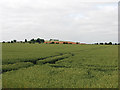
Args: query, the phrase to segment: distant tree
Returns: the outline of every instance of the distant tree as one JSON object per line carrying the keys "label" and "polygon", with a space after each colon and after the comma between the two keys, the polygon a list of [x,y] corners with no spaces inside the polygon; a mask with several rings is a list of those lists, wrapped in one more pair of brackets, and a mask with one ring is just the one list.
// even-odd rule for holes
{"label": "distant tree", "polygon": [[76,42],[76,44],[79,44],[79,42]]}
{"label": "distant tree", "polygon": [[63,42],[63,44],[66,44],[66,42]]}
{"label": "distant tree", "polygon": [[25,39],[25,43],[27,43],[27,39]]}
{"label": "distant tree", "polygon": [[29,40],[32,42],[30,43],[35,43],[37,41],[34,39]]}
{"label": "distant tree", "polygon": [[120,43],[117,44],[120,45]]}
{"label": "distant tree", "polygon": [[14,43],[14,41],[11,41],[11,43]]}
{"label": "distant tree", "polygon": [[110,45],[112,45],[112,42],[107,43]]}
{"label": "distant tree", "polygon": [[71,44],[73,43],[68,43]]}
{"label": "distant tree", "polygon": [[10,41],[6,42],[9,43],[10,43]]}
{"label": "distant tree", "polygon": [[16,43],[17,41],[18,40],[13,40],[13,43]]}
{"label": "distant tree", "polygon": [[103,43],[100,43],[100,45],[103,45]]}
{"label": "distant tree", "polygon": [[114,45],[118,45],[116,42]]}
{"label": "distant tree", "polygon": [[107,41],[106,43],[105,41],[105,45],[108,45]]}
{"label": "distant tree", "polygon": [[32,42],[36,40],[32,39],[29,41],[33,41]]}
{"label": "distant tree", "polygon": [[41,43],[41,39],[39,37],[36,41],[37,43]]}
{"label": "distant tree", "polygon": [[32,44],[33,43],[44,43],[46,41],[43,39],[38,38],[36,39],[32,39],[30,40]]}
{"label": "distant tree", "polygon": [[1,42],[4,43],[5,43],[5,41]]}
{"label": "distant tree", "polygon": [[46,41],[44,39],[40,39],[41,43],[44,43]]}
{"label": "distant tree", "polygon": [[52,44],[54,44],[54,42],[49,43]]}

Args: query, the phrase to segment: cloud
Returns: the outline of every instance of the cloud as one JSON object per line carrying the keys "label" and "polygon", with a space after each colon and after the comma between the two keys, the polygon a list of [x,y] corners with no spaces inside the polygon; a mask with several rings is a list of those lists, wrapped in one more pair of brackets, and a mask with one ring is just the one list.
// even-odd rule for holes
{"label": "cloud", "polygon": [[1,41],[6,40],[16,39],[19,40],[23,40],[26,38],[30,39],[39,37],[47,39],[53,38],[57,38],[63,40],[67,40],[84,42],[88,43],[104,41],[110,41],[117,42],[117,31],[118,33],[117,26],[118,13],[117,11],[118,7],[116,2],[106,3],[108,2],[102,3],[89,2],[85,3],[79,1],[81,0],[3,0],[1,1],[0,2],[0,7],[2,12],[0,16],[1,21],[0,22],[2,25],[2,37]]}

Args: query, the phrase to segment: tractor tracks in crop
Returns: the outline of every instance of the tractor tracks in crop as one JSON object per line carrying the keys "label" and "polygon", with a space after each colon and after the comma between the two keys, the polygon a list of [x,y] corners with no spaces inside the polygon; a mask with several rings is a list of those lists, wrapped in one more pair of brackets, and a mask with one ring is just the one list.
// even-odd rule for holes
{"label": "tractor tracks in crop", "polygon": [[[120,68],[119,70],[117,65],[96,65],[86,64],[82,64],[81,62],[80,67],[81,68],[89,70],[100,71],[104,72],[111,71],[116,71],[120,70]],[[92,51],[95,50],[100,49],[111,48],[107,46],[108,47],[96,47],[89,49],[83,50],[79,50],[71,52],[74,54],[74,55],[78,53],[83,52],[91,51],[92,49]],[[73,68],[71,66],[67,66],[54,64],[55,65],[50,65],[51,67],[60,68]]]}
{"label": "tractor tracks in crop", "polygon": [[[33,60],[26,60],[22,62],[26,63],[29,62],[33,63],[33,65],[21,67],[19,68],[13,68],[9,69],[9,68],[4,70],[4,68],[1,72],[0,70],[0,74],[7,72],[12,71],[18,70],[22,68],[27,68],[31,67],[35,65],[40,65],[36,63],[39,61],[44,61],[42,60],[46,61],[46,59],[51,59],[52,61],[52,58],[57,58],[56,59],[57,60],[55,60],[52,62],[48,61],[50,62],[42,63],[43,65],[47,63],[54,64],[58,61],[61,60],[66,59],[64,58],[69,58],[70,56],[74,56],[74,54],[72,53],[58,53],[60,54],[46,57],[40,58]],[[68,56],[65,57],[61,57],[65,55],[66,55]],[[4,64],[7,65],[12,65],[14,64]],[[55,57],[59,57],[60,58],[58,58]],[[16,63],[14,63],[15,66]],[[21,63],[20,61],[19,63]],[[3,66],[4,66],[4,65],[3,64]]]}
{"label": "tractor tracks in crop", "polygon": [[55,65],[51,64],[50,66],[56,68],[80,68],[89,70],[100,71],[104,72],[109,71],[116,71],[120,70],[119,68],[118,70],[118,66],[112,65],[111,66],[105,65],[96,65],[84,64],[80,64],[80,66],[79,67],[75,67],[62,65],[53,64]]}
{"label": "tractor tracks in crop", "polygon": [[84,69],[90,70],[101,71],[105,72],[108,71],[118,71],[119,70],[117,65],[96,65],[84,64],[79,65]]}

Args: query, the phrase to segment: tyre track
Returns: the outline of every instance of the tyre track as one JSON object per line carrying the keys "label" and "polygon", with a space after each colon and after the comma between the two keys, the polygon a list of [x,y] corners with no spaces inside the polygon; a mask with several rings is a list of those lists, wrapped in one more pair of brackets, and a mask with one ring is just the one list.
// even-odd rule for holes
{"label": "tyre track", "polygon": [[[61,53],[63,54],[60,53],[59,55],[56,55],[43,58],[32,61],[23,61],[26,62],[32,62],[33,63],[32,67],[33,66],[36,65],[37,65],[37,61],[41,60],[45,60],[45,59],[53,57],[60,56],[67,54],[71,54],[69,55],[74,56],[74,54],[68,53],[63,53],[65,54]],[[2,72],[0,72],[0,74],[10,71],[19,70],[20,68],[16,69],[12,69],[6,70],[2,70]],[[50,61],[50,64],[56,64],[54,63],[60,60],[62,60],[66,58],[69,58],[70,56],[69,57],[61,58],[51,63]],[[20,67],[23,68],[27,68],[32,66],[30,66],[26,66],[28,67]],[[47,63],[42,63],[45,64]],[[14,64],[15,64],[15,63],[14,62]]]}

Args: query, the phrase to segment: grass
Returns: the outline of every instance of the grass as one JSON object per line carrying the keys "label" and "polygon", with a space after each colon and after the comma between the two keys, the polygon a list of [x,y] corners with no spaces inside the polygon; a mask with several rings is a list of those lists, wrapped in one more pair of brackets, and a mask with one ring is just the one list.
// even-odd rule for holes
{"label": "grass", "polygon": [[118,86],[118,46],[114,45],[76,45],[48,44],[3,44],[3,70],[11,70],[13,71],[8,71],[2,74],[3,86],[3,88],[117,88]]}

